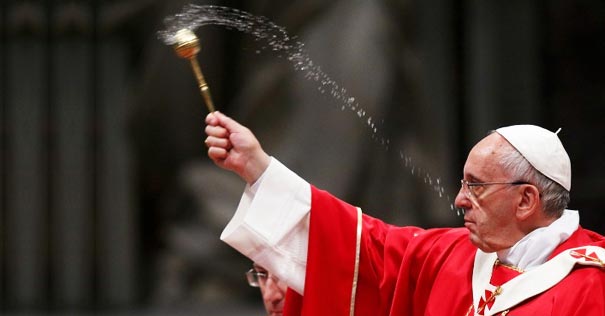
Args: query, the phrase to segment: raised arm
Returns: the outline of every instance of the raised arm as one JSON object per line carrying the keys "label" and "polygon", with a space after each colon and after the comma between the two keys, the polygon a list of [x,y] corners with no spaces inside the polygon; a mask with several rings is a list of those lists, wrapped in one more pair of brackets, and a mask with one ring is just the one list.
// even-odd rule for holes
{"label": "raised arm", "polygon": [[258,179],[267,168],[270,162],[270,157],[262,148],[260,144],[254,135],[249,129],[227,116],[217,111],[207,114],[206,121],[207,125],[205,129],[207,136],[205,143],[208,147],[208,156],[220,167],[234,172],[240,176],[246,183],[253,184]]}
{"label": "raised arm", "polygon": [[303,294],[307,254],[308,222],[311,200],[311,186],[305,181],[279,162],[266,154],[251,131],[232,119],[219,112],[209,113],[206,119],[206,132],[208,136],[205,142],[208,147],[208,156],[220,167],[232,171],[237,174],[249,184],[246,188],[234,215],[221,235],[221,239],[239,252],[271,271],[292,288]]}

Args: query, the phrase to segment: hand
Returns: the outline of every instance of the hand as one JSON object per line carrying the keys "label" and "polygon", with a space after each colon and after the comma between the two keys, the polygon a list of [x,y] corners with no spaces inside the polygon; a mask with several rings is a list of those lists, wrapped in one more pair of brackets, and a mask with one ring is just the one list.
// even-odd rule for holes
{"label": "hand", "polygon": [[249,184],[253,184],[259,178],[269,165],[270,161],[269,155],[262,149],[260,144],[252,132],[247,128],[222,113],[215,111],[207,115],[205,132],[208,136],[205,141],[208,148],[208,156],[220,167],[234,172]]}

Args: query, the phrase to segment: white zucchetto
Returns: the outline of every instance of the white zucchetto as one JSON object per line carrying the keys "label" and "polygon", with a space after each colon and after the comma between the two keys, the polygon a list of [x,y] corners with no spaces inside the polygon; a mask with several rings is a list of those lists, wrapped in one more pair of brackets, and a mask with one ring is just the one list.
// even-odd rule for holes
{"label": "white zucchetto", "polygon": [[496,132],[502,136],[525,157],[532,166],[547,177],[563,186],[566,190],[570,191],[571,187],[571,166],[570,159],[557,134],[538,126],[532,125],[514,125],[497,129]]}

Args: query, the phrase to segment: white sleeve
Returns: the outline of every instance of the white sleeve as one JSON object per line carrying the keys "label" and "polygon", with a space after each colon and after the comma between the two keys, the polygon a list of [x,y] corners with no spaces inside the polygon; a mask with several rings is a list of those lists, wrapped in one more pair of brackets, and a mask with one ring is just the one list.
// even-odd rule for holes
{"label": "white sleeve", "polygon": [[223,231],[220,238],[241,253],[273,273],[299,294],[303,293],[308,248],[309,218],[311,202],[311,191],[310,184],[272,157],[268,168],[252,187],[247,186],[241,199],[235,214]]}

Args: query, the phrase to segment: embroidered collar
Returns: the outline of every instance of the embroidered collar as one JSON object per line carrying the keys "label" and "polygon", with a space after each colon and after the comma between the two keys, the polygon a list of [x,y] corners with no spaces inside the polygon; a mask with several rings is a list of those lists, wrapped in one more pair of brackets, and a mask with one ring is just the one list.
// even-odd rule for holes
{"label": "embroidered collar", "polygon": [[597,267],[601,269],[605,268],[605,249],[594,246],[584,246],[565,250],[550,260],[529,271],[523,273],[499,286],[495,286],[490,283],[492,275],[494,263],[497,259],[495,253],[485,253],[478,249],[475,256],[472,279],[473,299],[473,306],[478,307],[473,315],[481,315],[490,316],[509,309],[526,300],[549,289],[566,277],[576,264]]}

